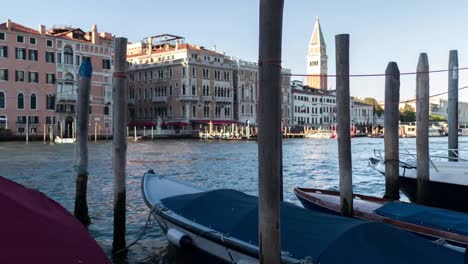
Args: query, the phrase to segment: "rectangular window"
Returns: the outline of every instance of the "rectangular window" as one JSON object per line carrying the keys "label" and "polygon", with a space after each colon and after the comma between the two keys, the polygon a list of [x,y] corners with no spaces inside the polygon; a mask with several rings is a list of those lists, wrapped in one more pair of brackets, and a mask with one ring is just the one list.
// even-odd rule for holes
{"label": "rectangular window", "polygon": [[55,84],[55,74],[49,73],[47,73],[46,76],[46,83],[49,84]]}
{"label": "rectangular window", "polygon": [[30,49],[29,52],[29,56],[28,56],[30,61],[37,61],[38,59],[38,52],[39,51]]}
{"label": "rectangular window", "polygon": [[47,64],[48,63],[55,63],[55,59],[54,52],[46,52],[45,56]]}
{"label": "rectangular window", "polygon": [[104,109],[104,115],[109,115],[109,106],[105,106]]}
{"label": "rectangular window", "polygon": [[47,95],[46,98],[46,109],[49,110],[54,110],[55,108],[55,95]]}
{"label": "rectangular window", "polygon": [[103,59],[102,61],[102,65],[103,69],[109,69],[110,71],[111,67],[111,64],[109,59]]}
{"label": "rectangular window", "polygon": [[16,70],[15,79],[18,82],[24,82],[24,71],[22,71]]}
{"label": "rectangular window", "polygon": [[16,48],[16,59],[21,60],[26,60],[26,49],[22,48]]}
{"label": "rectangular window", "polygon": [[24,43],[24,36],[20,35],[17,35],[17,42],[20,43]]}
{"label": "rectangular window", "polygon": [[184,66],[182,69],[182,77],[185,77],[186,75],[186,69]]}
{"label": "rectangular window", "polygon": [[62,59],[60,58],[62,58],[62,54],[61,53],[57,53],[56,59],[57,57],[57,63],[61,64],[62,63]]}
{"label": "rectangular window", "polygon": [[8,56],[8,50],[7,46],[4,46],[0,45],[0,58],[7,58]]}
{"label": "rectangular window", "polygon": [[26,116],[17,116],[17,124],[26,124]]}
{"label": "rectangular window", "polygon": [[30,37],[30,39],[29,40],[31,45],[36,45],[36,38],[34,37]]}
{"label": "rectangular window", "polygon": [[192,69],[192,77],[195,78],[196,76],[196,70],[194,66]]}
{"label": "rectangular window", "polygon": [[76,55],[76,59],[75,62],[76,60],[76,65],[80,65],[80,56],[78,55]]}
{"label": "rectangular window", "polygon": [[5,40],[5,33],[4,32],[0,32],[0,40]]}
{"label": "rectangular window", "polygon": [[38,72],[29,72],[29,82],[32,83],[38,83],[38,77],[39,79]]}
{"label": "rectangular window", "polygon": [[0,80],[4,81],[8,81],[8,69],[0,69]]}
{"label": "rectangular window", "polygon": [[39,119],[38,116],[28,116],[28,123],[31,124],[37,124],[39,123]]}
{"label": "rectangular window", "polygon": [[53,47],[53,41],[51,40],[46,40],[46,46],[49,47]]}

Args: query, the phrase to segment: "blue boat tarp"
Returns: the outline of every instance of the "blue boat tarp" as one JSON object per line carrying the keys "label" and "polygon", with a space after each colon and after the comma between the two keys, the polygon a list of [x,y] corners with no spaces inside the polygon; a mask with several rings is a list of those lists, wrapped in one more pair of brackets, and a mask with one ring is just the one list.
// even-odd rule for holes
{"label": "blue boat tarp", "polygon": [[[289,203],[283,202],[281,206],[281,240],[282,250],[290,253],[293,258],[303,259],[307,256],[311,257],[314,263],[359,263],[363,264],[370,263],[463,263],[463,254],[440,246],[417,236],[382,223],[371,222],[331,215],[308,210]],[[169,209],[178,214],[201,225],[206,226],[223,234],[258,246],[258,198],[230,189],[222,189],[194,194],[182,195],[163,199],[162,203]]]}
{"label": "blue boat tarp", "polygon": [[468,235],[468,214],[437,208],[408,203],[396,202],[390,202],[375,210],[375,213],[382,216],[391,218],[396,220],[415,224],[436,229],[438,229],[464,235]]}

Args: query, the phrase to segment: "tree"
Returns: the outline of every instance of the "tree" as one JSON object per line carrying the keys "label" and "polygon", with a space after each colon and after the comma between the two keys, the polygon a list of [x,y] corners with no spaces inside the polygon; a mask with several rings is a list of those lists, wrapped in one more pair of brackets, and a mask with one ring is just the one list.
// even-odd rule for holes
{"label": "tree", "polygon": [[373,106],[373,112],[379,116],[381,116],[384,111],[381,105],[373,98],[368,97],[363,100],[364,102],[365,103]]}
{"label": "tree", "polygon": [[429,121],[446,121],[446,118],[440,115],[432,114],[430,115],[429,116]]}
{"label": "tree", "polygon": [[411,105],[407,104],[406,103],[404,107],[400,109],[400,121],[403,122],[415,122],[416,120],[416,114],[415,110]]}

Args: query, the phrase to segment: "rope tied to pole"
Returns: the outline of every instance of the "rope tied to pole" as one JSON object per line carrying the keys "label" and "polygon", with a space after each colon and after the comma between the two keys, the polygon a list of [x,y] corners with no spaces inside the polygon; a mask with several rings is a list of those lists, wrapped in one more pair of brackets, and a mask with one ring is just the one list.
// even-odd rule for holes
{"label": "rope tied to pole", "polygon": [[73,168],[75,171],[76,172],[79,174],[83,174],[87,176],[89,176],[89,172],[80,166],[78,165],[74,165]]}
{"label": "rope tied to pole", "polygon": [[260,66],[264,65],[262,64],[264,63],[279,67],[280,68],[282,68],[281,63],[283,62],[280,60],[258,60],[259,67]]}

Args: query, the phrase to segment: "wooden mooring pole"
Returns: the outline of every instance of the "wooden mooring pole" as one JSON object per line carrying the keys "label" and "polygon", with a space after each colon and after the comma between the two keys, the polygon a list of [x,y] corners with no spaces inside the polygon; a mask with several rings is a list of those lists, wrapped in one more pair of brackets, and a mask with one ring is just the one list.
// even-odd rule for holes
{"label": "wooden mooring pole", "polygon": [[126,153],[127,149],[126,130],[127,92],[126,58],[127,42],[127,38],[115,38],[115,45],[114,69],[113,80],[113,156],[114,191],[114,210],[113,247],[113,253],[123,252],[126,246],[125,231],[126,233]]}
{"label": "wooden mooring pole", "polygon": [[340,193],[341,211],[344,216],[353,216],[352,176],[351,146],[350,115],[350,101],[349,78],[349,34],[341,34],[335,36],[336,50],[336,94],[338,134],[338,144],[340,185]]}
{"label": "wooden mooring pole", "polygon": [[399,195],[399,117],[400,113],[399,111],[400,89],[400,72],[397,63],[391,62],[387,65],[385,81],[385,103],[384,122],[385,132],[384,136],[385,154],[385,193],[384,198],[395,200],[399,200],[400,196]]}
{"label": "wooden mooring pole", "polygon": [[449,61],[448,84],[448,144],[449,152],[448,150],[449,161],[458,161],[458,116],[459,118],[458,109],[458,84],[459,86],[458,77],[458,54],[457,50],[451,50],[449,54]]}
{"label": "wooden mooring pole", "polygon": [[260,250],[259,259],[261,264],[281,264],[280,212],[281,180],[281,146],[282,142],[281,119],[281,65],[282,24],[284,0],[261,0],[259,15],[259,80],[258,125],[259,129],[258,134],[259,184],[258,192],[259,200],[259,244]]}
{"label": "wooden mooring pole", "polygon": [[424,203],[427,201],[428,193],[428,183],[430,178],[429,171],[429,156],[428,137],[429,115],[429,67],[428,58],[426,53],[420,53],[419,59],[417,67],[416,86],[416,134],[417,156],[417,203]]}
{"label": "wooden mooring pole", "polygon": [[90,218],[88,213],[87,196],[88,165],[88,132],[89,110],[89,104],[92,70],[92,66],[90,60],[83,60],[80,66],[79,73],[79,83],[78,94],[77,115],[76,122],[78,123],[77,130],[77,168],[76,193],[75,200],[74,215],[79,221],[85,225],[90,224]]}

